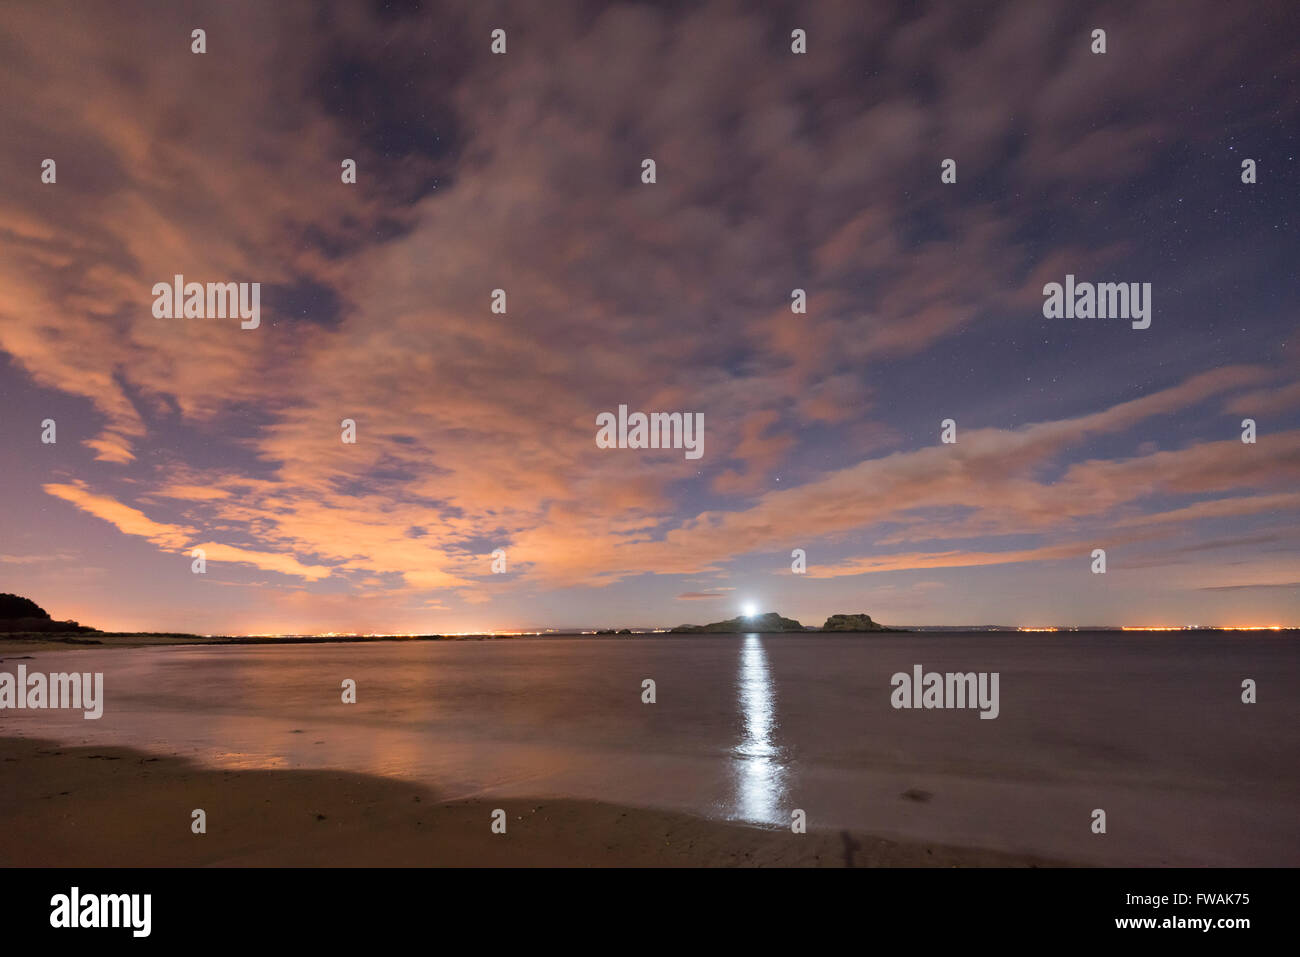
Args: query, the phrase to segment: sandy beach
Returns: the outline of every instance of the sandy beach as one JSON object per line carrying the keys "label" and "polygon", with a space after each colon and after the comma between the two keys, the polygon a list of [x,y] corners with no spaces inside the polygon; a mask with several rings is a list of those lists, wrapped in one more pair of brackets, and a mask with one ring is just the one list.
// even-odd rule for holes
{"label": "sandy beach", "polygon": [[[444,801],[427,788],[377,776],[331,771],[226,771],[205,769],[179,757],[158,757],[126,748],[66,747],[45,739],[0,738],[6,787],[0,791],[0,866],[459,866],[606,866],[963,867],[1046,866],[1058,863],[1026,855],[885,840],[867,835],[811,829],[806,834],[699,819],[688,815],[572,800]],[[191,833],[191,811],[199,807],[207,813],[207,834]],[[491,833],[491,813],[498,806],[507,812],[506,834]]]}

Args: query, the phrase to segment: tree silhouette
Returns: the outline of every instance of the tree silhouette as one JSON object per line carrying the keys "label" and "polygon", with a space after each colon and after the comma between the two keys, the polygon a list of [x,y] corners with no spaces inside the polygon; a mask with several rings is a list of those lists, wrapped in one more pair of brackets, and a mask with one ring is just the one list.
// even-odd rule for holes
{"label": "tree silhouette", "polygon": [[31,618],[50,619],[50,615],[34,602],[29,599],[9,593],[2,593],[0,597],[0,620],[24,618]]}

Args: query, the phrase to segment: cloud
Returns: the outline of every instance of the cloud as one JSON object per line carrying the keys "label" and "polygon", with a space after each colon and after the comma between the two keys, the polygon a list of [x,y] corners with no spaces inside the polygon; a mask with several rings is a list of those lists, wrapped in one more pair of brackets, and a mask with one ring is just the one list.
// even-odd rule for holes
{"label": "cloud", "polygon": [[156,522],[139,510],[119,502],[109,497],[89,491],[83,483],[64,484],[50,483],[43,487],[45,492],[69,502],[84,511],[113,525],[125,534],[144,538],[161,548],[169,550],[183,550],[196,533],[193,529],[171,524]]}
{"label": "cloud", "polygon": [[[961,13],[938,7],[902,15],[882,4],[826,3],[802,11],[816,55],[791,57],[783,14],[721,2],[684,6],[550,4],[515,11],[508,57],[479,55],[495,14],[477,3],[395,20],[343,5],[326,24],[312,3],[226,4],[211,11],[207,57],[190,55],[186,11],[127,2],[110,12],[59,3],[6,10],[7,122],[0,159],[19,174],[0,181],[0,344],[21,383],[77,400],[94,464],[45,491],[166,551],[206,541],[223,560],[367,594],[488,604],[501,594],[484,554],[506,547],[514,583],[544,588],[723,571],[739,558],[818,541],[851,556],[808,572],[824,578],[890,568],[954,567],[1060,558],[1091,527],[1180,529],[1208,519],[1294,509],[1295,433],[1276,427],[1254,448],[1189,435],[1179,448],[1129,453],[1137,427],[1215,399],[1241,414],[1274,415],[1295,408],[1296,386],[1264,387],[1272,367],[1179,362],[1118,399],[1110,382],[1079,377],[1075,406],[1020,427],[962,427],[959,445],[942,448],[905,425],[927,401],[1007,388],[1002,370],[982,369],[953,386],[973,342],[1035,339],[1044,280],[1129,257],[1133,247],[1112,237],[1041,241],[1041,222],[1076,223],[1080,183],[1100,197],[1151,171],[1159,145],[1204,148],[1215,129],[1151,116],[1149,103],[1225,102],[1215,83],[1250,56],[1250,47],[1217,41],[1261,29],[1240,5],[1206,3],[1175,19],[1144,9],[1105,7],[1114,55],[1088,54],[1082,14],[1063,0]],[[595,448],[594,415],[617,406],[705,413],[706,459]],[[255,332],[221,320],[155,320],[150,311],[152,283],[179,273],[200,281],[262,281],[266,314]],[[940,191],[938,160],[958,156],[960,190]],[[41,187],[31,157],[57,156],[59,184]],[[1255,54],[1253,70],[1294,75],[1285,58]],[[357,187],[338,181],[341,158],[358,159]],[[791,289],[808,290],[808,315],[789,312]],[[645,156],[659,163],[654,188],[637,179]],[[494,288],[508,291],[506,315],[487,309]],[[342,419],[357,422],[356,445],[340,442]],[[1031,535],[1026,542],[954,541]]]}
{"label": "cloud", "polygon": [[980,566],[1048,561],[1073,558],[1085,561],[1090,552],[1090,547],[1081,543],[1005,552],[967,552],[917,553],[861,557],[810,567],[806,574],[811,578],[833,578],[889,571]]}
{"label": "cloud", "polygon": [[327,566],[307,565],[288,555],[252,550],[210,542],[204,542],[193,547],[204,550],[206,560],[214,563],[225,562],[251,565],[261,569],[303,578],[309,581],[314,581],[328,576],[332,570]]}
{"label": "cloud", "polygon": [[1300,380],[1280,387],[1257,390],[1235,397],[1227,403],[1226,408],[1230,412],[1248,416],[1277,416],[1300,409]]}
{"label": "cloud", "polygon": [[1290,581],[1288,582],[1266,583],[1220,586],[1203,586],[1198,590],[1207,591],[1229,591],[1283,589],[1295,589],[1300,588],[1300,581]]}
{"label": "cloud", "polygon": [[113,525],[125,534],[144,538],[161,549],[187,552],[194,548],[204,549],[206,560],[250,565],[263,569],[316,581],[330,574],[330,567],[304,564],[291,555],[246,549],[214,542],[196,542],[196,529],[154,521],[139,510],[106,496],[90,492],[81,483],[69,484],[50,483],[43,487],[46,492],[71,503],[84,511]]}

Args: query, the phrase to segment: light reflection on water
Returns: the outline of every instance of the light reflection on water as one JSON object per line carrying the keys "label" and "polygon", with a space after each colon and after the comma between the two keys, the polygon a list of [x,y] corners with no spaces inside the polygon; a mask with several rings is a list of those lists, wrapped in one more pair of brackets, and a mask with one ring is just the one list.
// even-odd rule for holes
{"label": "light reflection on water", "polygon": [[738,703],[743,721],[744,735],[739,744],[732,749],[735,781],[735,814],[742,820],[775,824],[784,822],[786,812],[784,806],[787,774],[781,749],[774,741],[776,704],[765,651],[758,634],[745,635],[741,651],[738,679]]}

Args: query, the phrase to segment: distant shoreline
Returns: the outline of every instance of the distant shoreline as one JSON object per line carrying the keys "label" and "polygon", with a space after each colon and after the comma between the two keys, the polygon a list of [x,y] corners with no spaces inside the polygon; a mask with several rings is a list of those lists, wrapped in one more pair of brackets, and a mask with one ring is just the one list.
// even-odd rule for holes
{"label": "distant shoreline", "polygon": [[739,637],[745,634],[759,634],[770,637],[812,637],[877,638],[884,635],[1007,634],[1031,635],[1089,633],[1140,634],[1300,634],[1300,627],[1218,627],[1178,628],[1118,626],[1051,628],[1029,628],[1009,626],[979,626],[964,628],[953,626],[915,627],[863,632],[807,630],[802,632],[676,632],[668,630],[647,630],[613,635],[604,631],[561,630],[536,632],[429,635],[204,635],[177,633],[83,632],[67,634],[49,633],[0,633],[0,657],[16,652],[84,648],[131,648],[165,646],[293,645],[304,644],[353,644],[383,642],[417,642],[507,640],[549,638],[572,638],[618,641],[634,638],[667,638],[685,640],[703,637]]}

